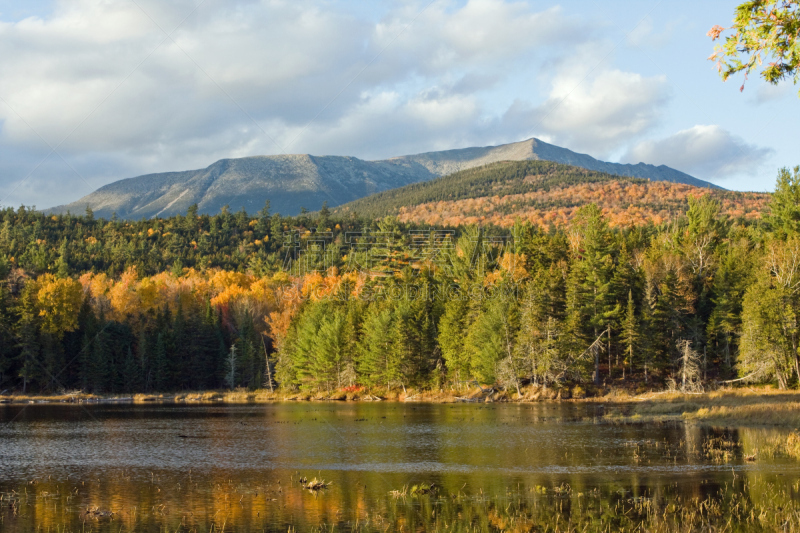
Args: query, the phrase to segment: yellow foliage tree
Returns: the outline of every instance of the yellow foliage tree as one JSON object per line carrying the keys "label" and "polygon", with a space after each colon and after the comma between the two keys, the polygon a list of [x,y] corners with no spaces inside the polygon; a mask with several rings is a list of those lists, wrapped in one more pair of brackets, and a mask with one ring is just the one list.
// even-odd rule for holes
{"label": "yellow foliage tree", "polygon": [[38,279],[39,288],[37,296],[39,310],[39,314],[42,318],[42,328],[60,339],[67,332],[74,331],[78,323],[78,316],[83,300],[83,287],[79,281],[71,279],[60,279],[50,274],[45,274]]}

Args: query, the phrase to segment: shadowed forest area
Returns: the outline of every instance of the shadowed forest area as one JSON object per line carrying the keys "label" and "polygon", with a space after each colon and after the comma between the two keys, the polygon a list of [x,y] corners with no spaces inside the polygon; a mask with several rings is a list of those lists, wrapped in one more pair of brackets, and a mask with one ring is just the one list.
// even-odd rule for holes
{"label": "shadowed forest area", "polygon": [[611,224],[597,204],[582,206],[568,223],[543,227],[518,220],[510,229],[491,225],[432,228],[392,217],[376,218],[327,210],[288,218],[270,213],[269,204],[255,216],[242,212],[200,216],[194,207],[185,216],[137,221],[95,219],[92,214],[51,216],[26,208],[0,211],[0,390],[31,393],[76,390],[110,393],[277,387],[299,391],[337,391],[363,387],[439,389],[472,381],[514,391],[529,383],[544,385],[565,381],[643,389],[667,387],[687,391],[702,390],[708,382],[737,379],[793,388],[800,379],[800,168],[781,170],[766,212],[758,219],[729,216],[712,194],[686,195],[683,215],[664,223]]}

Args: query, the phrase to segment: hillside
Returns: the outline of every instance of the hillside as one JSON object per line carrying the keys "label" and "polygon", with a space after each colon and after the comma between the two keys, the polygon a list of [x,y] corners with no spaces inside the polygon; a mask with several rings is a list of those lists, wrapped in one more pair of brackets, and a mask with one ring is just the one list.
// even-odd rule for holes
{"label": "hillside", "polygon": [[663,165],[657,166],[641,163],[634,165],[607,162],[532,138],[524,141],[499,146],[450,150],[398,157],[390,161],[420,164],[438,177],[502,161],[548,161],[568,165],[619,176],[634,177],[655,181],[664,181],[687,184],[702,187],[717,187],[710,183]]}
{"label": "hillside", "polygon": [[352,157],[297,155],[262,156],[221,160],[204,169],[152,174],[122,180],[109,184],[74,202],[49,209],[47,213],[82,213],[89,206],[98,217],[110,218],[114,213],[122,219],[161,218],[185,213],[190,205],[197,204],[200,213],[214,214],[227,204],[233,212],[242,209],[255,213],[269,199],[274,210],[286,215],[297,215],[303,207],[317,211],[325,201],[330,206],[337,206],[379,192],[433,179],[437,177],[502,161],[543,160],[572,165],[609,174],[709,187],[713,185],[668,167],[641,164],[627,165],[605,162],[533,139],[521,142],[491,147],[468,148],[405,156],[379,161],[367,161]]}
{"label": "hillside", "polygon": [[372,217],[395,215],[403,222],[449,226],[486,222],[504,226],[511,226],[518,217],[540,226],[562,225],[571,219],[581,206],[591,203],[599,204],[613,226],[664,222],[685,211],[688,197],[709,194],[720,201],[723,214],[734,217],[759,218],[768,201],[769,194],[736,192],[681,183],[659,182],[613,175],[545,161],[526,161],[522,162],[502,162],[462,171],[430,181],[383,192],[343,205],[334,211],[341,213],[355,212],[360,215]]}

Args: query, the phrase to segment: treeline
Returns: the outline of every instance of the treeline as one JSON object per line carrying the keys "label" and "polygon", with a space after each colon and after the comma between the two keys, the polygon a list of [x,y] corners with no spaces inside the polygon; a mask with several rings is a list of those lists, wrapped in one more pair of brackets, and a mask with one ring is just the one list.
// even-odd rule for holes
{"label": "treeline", "polygon": [[547,161],[523,161],[519,162],[500,162],[458,172],[432,180],[377,193],[336,208],[335,212],[346,212],[353,210],[375,217],[397,212],[400,208],[410,206],[439,201],[452,201],[498,195],[522,194],[533,190],[548,191],[554,187],[564,187],[580,184],[620,181],[628,183],[647,183],[649,180],[617,176]]}
{"label": "treeline", "polygon": [[671,222],[685,215],[689,197],[705,193],[720,201],[721,214],[737,219],[756,221],[765,212],[769,199],[769,194],[710,191],[702,191],[693,186],[660,181],[652,182],[612,180],[551,187],[546,191],[532,187],[529,193],[495,195],[451,201],[439,201],[401,207],[398,213],[399,220],[441,226],[455,227],[478,223],[509,227],[520,219],[542,228],[567,226],[580,208],[594,202],[601,209],[612,227],[623,227]]}
{"label": "treeline", "polygon": [[[559,214],[593,202],[606,212],[619,212],[622,218],[630,207],[643,212],[648,220],[672,220],[685,212],[688,195],[694,194],[710,194],[721,203],[724,213],[742,217],[762,208],[764,195],[716,189],[703,190],[693,186],[613,175],[548,161],[519,161],[515,162],[500,162],[458,172],[432,180],[377,193],[335,208],[334,213],[356,212],[373,217],[398,215],[405,220],[430,222],[442,208],[451,212],[439,217],[436,223],[454,226],[477,219],[487,223],[506,222],[515,215],[544,227],[551,221],[547,214]],[[562,222],[563,217],[559,216],[551,222]]]}
{"label": "treeline", "polygon": [[270,214],[267,207],[254,218],[243,212],[201,217],[192,209],[187,216],[137,222],[95,220],[92,216],[49,216],[23,209],[0,213],[0,390],[51,391],[78,389],[97,392],[133,392],[276,386],[291,390],[330,391],[352,386],[439,387],[474,381],[514,390],[528,383],[549,384],[563,380],[698,389],[710,381],[742,378],[792,387],[800,382],[800,168],[780,171],[776,191],[762,221],[750,222],[721,215],[719,202],[709,194],[690,199],[686,216],[670,224],[612,228],[597,205],[584,206],[567,227],[543,229],[519,222],[510,230],[469,226],[454,231],[426,230],[389,218],[373,221],[323,212],[290,218]]}

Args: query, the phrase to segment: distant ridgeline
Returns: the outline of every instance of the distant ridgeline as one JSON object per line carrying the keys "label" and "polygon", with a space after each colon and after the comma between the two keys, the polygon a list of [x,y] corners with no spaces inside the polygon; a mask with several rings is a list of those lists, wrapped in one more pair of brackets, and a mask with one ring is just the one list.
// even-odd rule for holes
{"label": "distant ridgeline", "polygon": [[453,227],[468,224],[490,224],[511,227],[518,218],[544,228],[553,225],[563,225],[574,217],[580,207],[594,202],[601,208],[612,226],[626,226],[669,221],[686,213],[687,197],[708,194],[719,201],[722,214],[752,220],[761,217],[769,199],[769,194],[736,192],[717,188],[698,187],[690,184],[648,180],[614,175],[546,161],[524,161],[520,162],[500,162],[459,172],[432,180],[378,193],[335,208],[336,213],[354,212],[373,217],[396,215],[400,221]]}
{"label": "distant ridgeline", "polygon": [[346,156],[315,156],[306,154],[259,156],[220,160],[202,169],[151,174],[120,180],[106,185],[73,203],[48,209],[49,214],[82,213],[88,206],[99,216],[108,218],[115,214],[120,218],[135,220],[143,218],[167,217],[186,213],[189,206],[196,205],[200,214],[216,214],[227,204],[233,212],[242,209],[255,212],[268,198],[274,210],[286,215],[298,215],[304,207],[316,211],[326,202],[330,208],[379,192],[502,161],[550,161],[617,176],[633,176],[650,180],[714,188],[714,185],[663,165],[609,163],[534,139],[497,146],[464,148],[396,157],[386,160],[368,161]]}
{"label": "distant ridgeline", "polygon": [[649,187],[653,185],[539,161],[489,166],[367,200],[360,206],[289,217],[270,213],[268,205],[254,216],[226,210],[209,217],[190,207],[186,216],[134,221],[96,219],[93,215],[47,215],[25,209],[0,211],[0,390],[33,392],[69,390],[120,393],[237,387],[260,388],[269,384],[291,390],[336,392],[348,387],[440,387],[471,380],[514,391],[528,383],[551,384],[565,381],[662,386],[671,380],[680,388],[698,390],[706,381],[739,377],[787,386],[798,384],[796,339],[800,337],[800,325],[782,320],[800,308],[800,275],[792,262],[800,255],[800,211],[792,193],[800,184],[799,172],[782,171],[775,196],[752,196],[762,209],[735,206],[736,193],[697,188],[668,200],[670,221],[655,225],[651,216],[627,225],[603,211],[619,198],[592,193],[603,209],[590,202],[545,228],[524,219],[509,227],[503,217],[480,226],[432,227],[403,212],[402,219],[380,216],[409,205],[525,194],[591,186]]}

